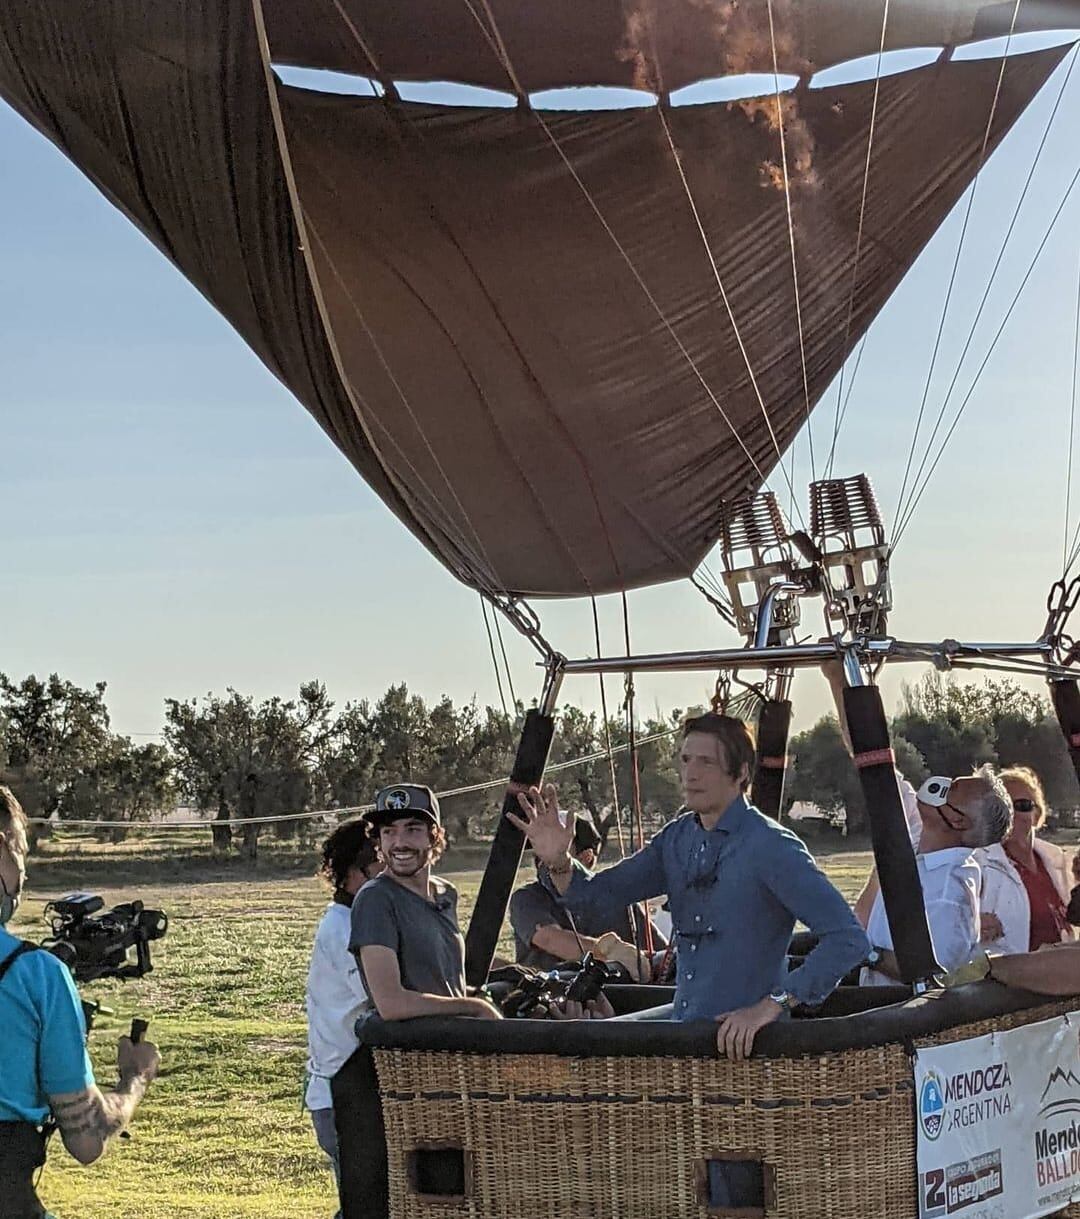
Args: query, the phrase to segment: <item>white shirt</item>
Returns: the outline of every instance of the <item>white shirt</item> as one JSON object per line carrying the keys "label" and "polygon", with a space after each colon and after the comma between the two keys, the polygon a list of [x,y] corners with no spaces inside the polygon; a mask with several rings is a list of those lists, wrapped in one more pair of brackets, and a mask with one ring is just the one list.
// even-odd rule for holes
{"label": "white shirt", "polygon": [[1030,909],[1028,896],[1021,877],[999,842],[991,846],[975,850],[974,855],[982,870],[982,883],[980,897],[980,912],[995,914],[1003,928],[1003,937],[985,942],[985,947],[996,953],[1028,953],[1030,938]]}
{"label": "white shirt", "polygon": [[[1025,953],[1029,951],[1030,937],[1030,906],[1027,892],[1019,872],[1000,843],[975,853],[983,867],[983,886],[981,896],[981,911],[995,913],[1005,930],[1002,939],[986,942],[985,947],[998,953]],[[1071,891],[1071,861],[1069,855],[1057,845],[1036,837],[1033,844],[1034,852],[1044,866],[1062,902],[1067,906]],[[1061,933],[1064,941],[1076,939],[1076,930],[1069,928]]]}
{"label": "white shirt", "polygon": [[[969,848],[955,847],[917,855],[916,860],[931,939],[937,961],[945,970],[951,970],[967,962],[976,950],[979,939],[979,911],[980,869]],[[871,909],[867,925],[867,934],[873,947],[888,949],[894,947],[883,899],[879,892]],[[897,980],[864,966],[860,980],[862,986],[895,985]]]}
{"label": "white shirt", "polygon": [[308,976],[305,1003],[307,1012],[309,1058],[307,1068],[310,1078],[304,1101],[310,1110],[333,1108],[329,1081],[358,1047],[354,1024],[365,1008],[367,995],[361,980],[357,961],[348,949],[351,930],[351,909],[335,901],[329,905],[317,929]]}

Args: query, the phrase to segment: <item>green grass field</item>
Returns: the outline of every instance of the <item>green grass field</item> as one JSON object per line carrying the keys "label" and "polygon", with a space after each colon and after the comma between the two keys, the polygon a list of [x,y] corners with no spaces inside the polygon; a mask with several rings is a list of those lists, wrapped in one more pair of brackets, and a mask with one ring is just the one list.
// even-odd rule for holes
{"label": "green grass field", "polygon": [[[162,847],[134,844],[130,847],[81,849],[77,859],[55,847],[31,862],[30,891],[11,930],[29,938],[41,938],[44,901],[74,887],[95,889],[110,902],[134,898],[169,911],[169,936],[154,945],[154,972],[140,981],[86,986],[85,994],[115,1009],[115,1016],[98,1018],[89,1043],[99,1083],[109,1087],[115,1078],[115,1042],[135,1014],[151,1017],[151,1037],[161,1048],[165,1068],[137,1114],[130,1141],[118,1141],[95,1167],[80,1168],[55,1139],[39,1191],[60,1219],[320,1219],[334,1214],[332,1181],[301,1105],[305,1044],[303,997],[309,949],[327,893],[296,856],[274,858],[257,878],[198,858],[172,863]],[[850,897],[858,890],[869,866],[868,852],[834,854],[823,861],[837,885]],[[463,917],[470,913],[480,873],[456,870],[449,858],[441,869],[461,889]],[[499,952],[513,953],[505,934]]]}

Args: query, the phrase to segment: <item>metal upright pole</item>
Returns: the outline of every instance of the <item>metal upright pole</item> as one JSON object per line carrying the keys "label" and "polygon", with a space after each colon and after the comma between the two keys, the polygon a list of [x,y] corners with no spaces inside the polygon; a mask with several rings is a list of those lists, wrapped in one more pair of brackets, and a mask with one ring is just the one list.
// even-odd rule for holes
{"label": "metal upright pole", "polygon": [[554,731],[554,710],[562,679],[561,665],[554,661],[548,668],[547,679],[539,706],[527,712],[509,783],[503,802],[498,825],[466,935],[465,952],[465,968],[467,985],[482,986],[487,980],[498,939],[523,852],[525,837],[507,818],[506,813],[519,811],[518,793],[540,782],[547,762]]}
{"label": "metal upright pole", "polygon": [[1080,779],[1080,692],[1076,679],[1053,680],[1049,683],[1052,703],[1075,769]]}

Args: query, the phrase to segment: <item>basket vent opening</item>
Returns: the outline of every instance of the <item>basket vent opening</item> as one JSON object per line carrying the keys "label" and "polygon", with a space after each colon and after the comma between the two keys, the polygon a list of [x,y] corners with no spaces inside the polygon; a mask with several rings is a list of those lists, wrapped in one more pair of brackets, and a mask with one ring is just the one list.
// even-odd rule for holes
{"label": "basket vent opening", "polygon": [[408,1153],[407,1170],[410,1191],[420,1197],[440,1201],[465,1200],[471,1193],[470,1157],[462,1146],[454,1144],[418,1146]]}
{"label": "basket vent opening", "polygon": [[751,1152],[720,1152],[699,1161],[697,1168],[698,1202],[711,1215],[745,1219],[754,1219],[764,1216],[775,1207],[775,1176],[773,1168]]}

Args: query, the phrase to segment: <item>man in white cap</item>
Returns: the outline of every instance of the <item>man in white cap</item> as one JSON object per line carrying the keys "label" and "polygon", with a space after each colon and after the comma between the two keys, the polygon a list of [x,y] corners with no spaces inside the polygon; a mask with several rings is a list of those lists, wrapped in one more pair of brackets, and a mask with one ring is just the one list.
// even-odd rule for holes
{"label": "man in white cap", "polygon": [[[925,781],[916,796],[921,825],[916,851],[917,865],[931,938],[938,964],[951,971],[968,961],[977,950],[980,938],[980,867],[972,852],[1002,840],[1011,827],[1012,805],[1000,779],[987,765],[968,777],[951,780],[936,776]],[[862,970],[861,985],[889,985],[901,980],[883,899],[879,891],[871,908],[866,928],[872,947],[869,966]]]}
{"label": "man in white cap", "polygon": [[383,788],[376,795],[376,806],[369,818],[385,870],[361,888],[352,902],[350,950],[358,957],[363,985],[380,1017],[390,1021],[429,1015],[456,1015],[495,1019],[501,1015],[487,1000],[465,994],[464,945],[457,919],[457,890],[447,881],[430,874],[446,847],[437,796],[426,786],[404,783]]}

